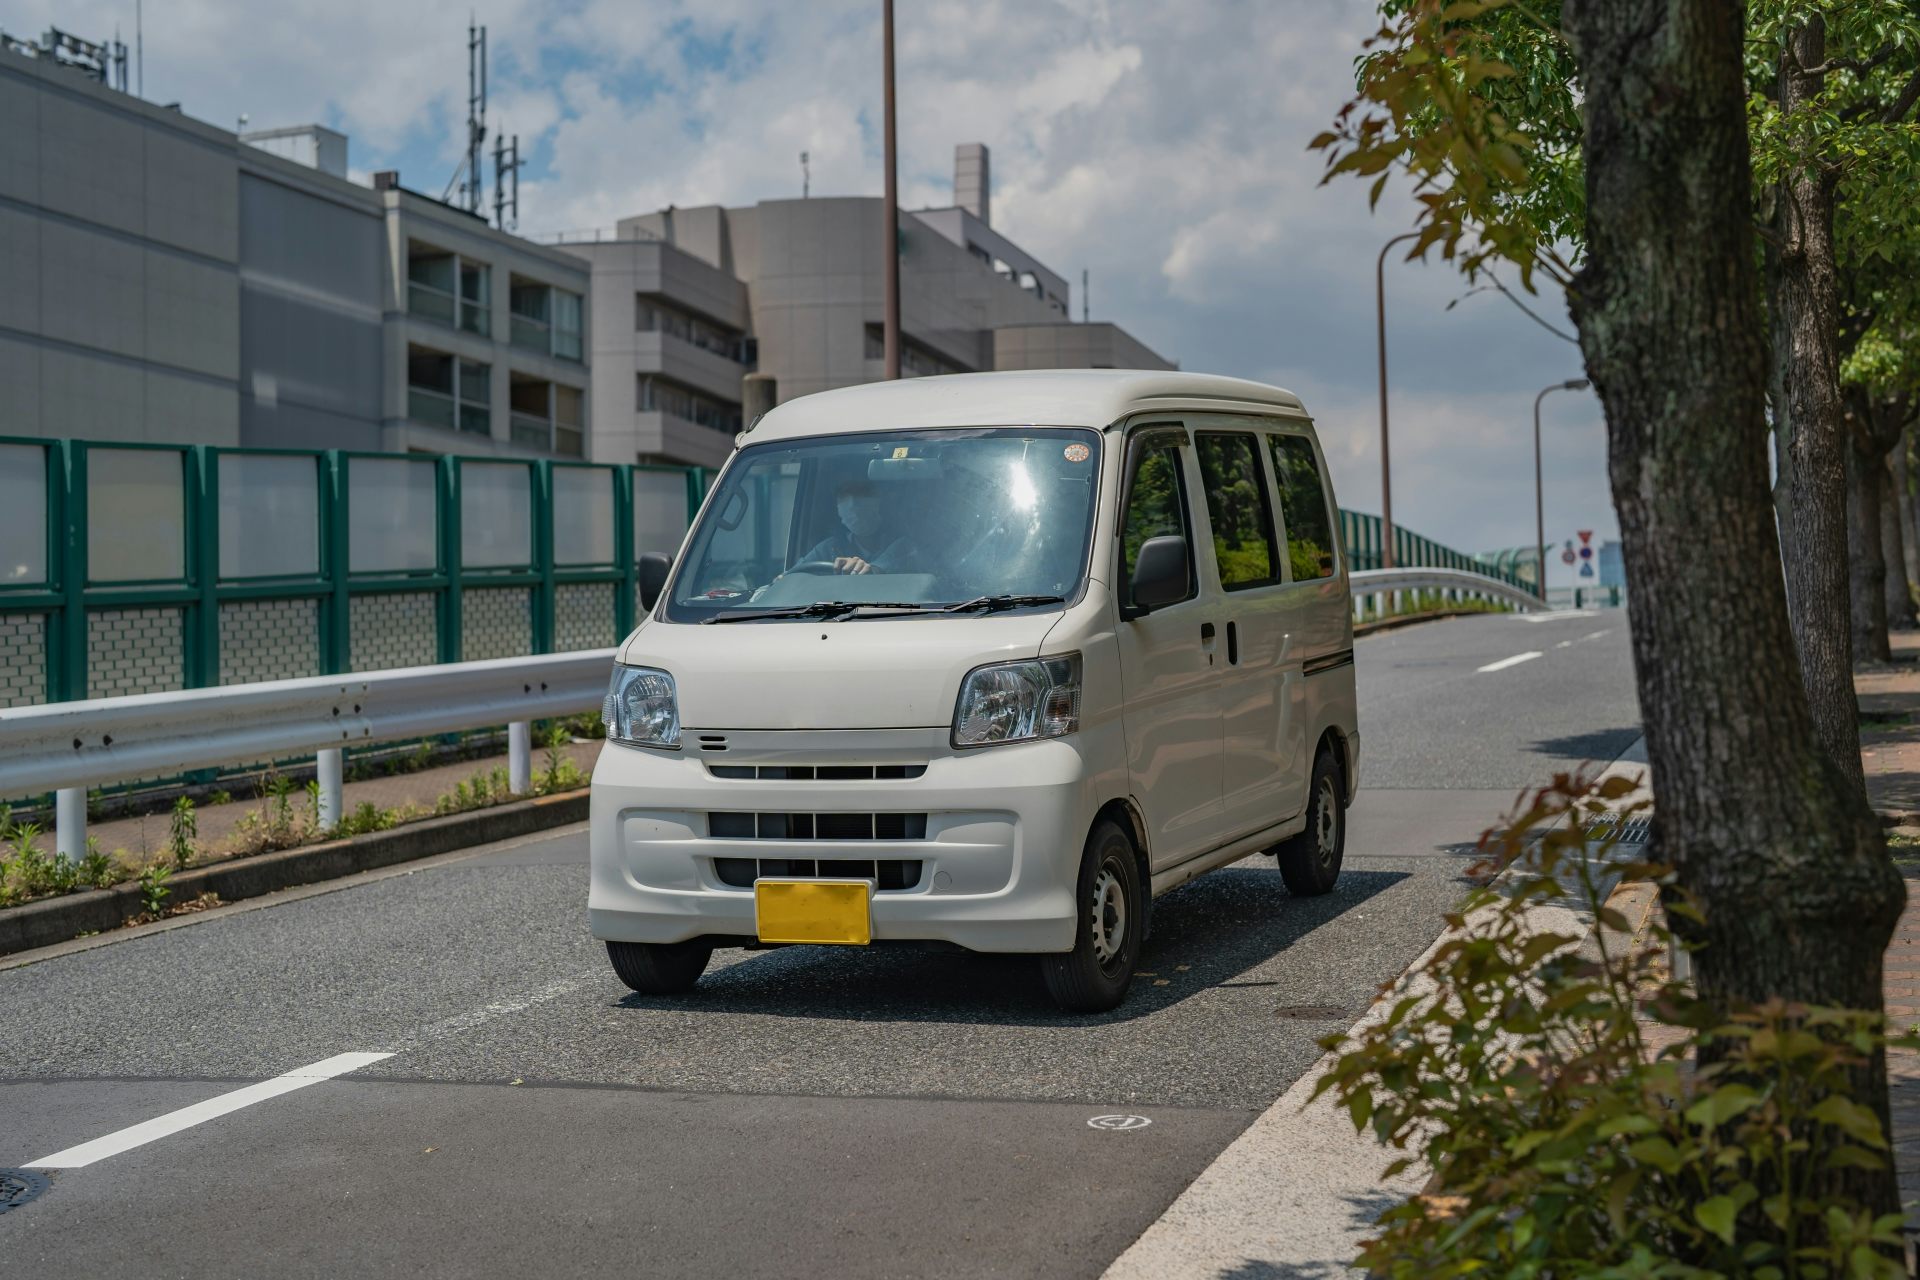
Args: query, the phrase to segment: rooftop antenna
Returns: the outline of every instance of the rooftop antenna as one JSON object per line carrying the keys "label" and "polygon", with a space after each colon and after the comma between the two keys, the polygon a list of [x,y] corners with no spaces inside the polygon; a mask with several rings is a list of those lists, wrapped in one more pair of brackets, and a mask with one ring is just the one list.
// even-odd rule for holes
{"label": "rooftop antenna", "polygon": [[485,153],[487,80],[486,27],[475,24],[470,15],[468,46],[469,61],[468,146],[465,164],[465,179],[460,186],[467,210],[477,215],[483,210],[483,162]]}
{"label": "rooftop antenna", "polygon": [[1090,310],[1090,291],[1089,284],[1090,274],[1087,269],[1083,267],[1082,282],[1083,324],[1089,322]]}
{"label": "rooftop antenna", "polygon": [[517,135],[512,135],[511,141],[504,133],[495,137],[494,166],[494,223],[500,230],[517,229],[518,211],[518,172],[525,162],[519,156]]}
{"label": "rooftop antenna", "polygon": [[799,156],[803,177],[803,200],[810,196],[810,180],[809,153],[805,151],[800,151]]}
{"label": "rooftop antenna", "polygon": [[136,42],[135,49],[136,95],[144,98],[144,74],[142,0],[136,0]]}

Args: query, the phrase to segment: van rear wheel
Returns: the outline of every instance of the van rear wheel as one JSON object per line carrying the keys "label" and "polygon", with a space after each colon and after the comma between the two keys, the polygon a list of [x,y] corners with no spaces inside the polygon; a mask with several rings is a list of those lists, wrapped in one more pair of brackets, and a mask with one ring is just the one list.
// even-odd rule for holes
{"label": "van rear wheel", "polygon": [[682,994],[693,988],[709,963],[713,947],[709,942],[693,941],[671,944],[649,944],[609,941],[606,945],[610,960],[617,975],[630,989],[641,994],[660,995]]}
{"label": "van rear wheel", "polygon": [[1077,921],[1073,950],[1039,957],[1047,989],[1058,1004],[1067,1012],[1094,1013],[1110,1011],[1122,1002],[1130,986],[1144,931],[1147,904],[1138,873],[1136,854],[1130,837],[1110,820],[1102,819],[1092,828],[1076,882]]}
{"label": "van rear wheel", "polygon": [[1317,896],[1330,892],[1336,885],[1343,858],[1345,834],[1345,810],[1340,801],[1338,772],[1332,754],[1324,749],[1316,757],[1311,777],[1306,828],[1273,850],[1287,888],[1295,896]]}

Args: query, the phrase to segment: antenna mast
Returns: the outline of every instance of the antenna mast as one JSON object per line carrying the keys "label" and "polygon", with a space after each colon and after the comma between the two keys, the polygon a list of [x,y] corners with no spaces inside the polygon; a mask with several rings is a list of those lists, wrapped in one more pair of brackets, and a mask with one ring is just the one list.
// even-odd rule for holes
{"label": "antenna mast", "polygon": [[1083,316],[1083,323],[1089,322],[1090,306],[1089,271],[1083,267],[1082,292]]}
{"label": "antenna mast", "polygon": [[494,223],[500,230],[517,229],[518,211],[518,172],[525,162],[519,157],[517,135],[512,135],[511,140],[504,134],[496,135],[494,157]]}
{"label": "antenna mast", "polygon": [[801,151],[799,156],[803,177],[803,200],[810,196],[810,179],[809,156],[808,151]]}
{"label": "antenna mast", "polygon": [[468,46],[469,60],[469,103],[466,178],[460,187],[468,212],[480,215],[483,208],[483,162],[485,157],[487,77],[486,28],[475,24],[470,17]]}

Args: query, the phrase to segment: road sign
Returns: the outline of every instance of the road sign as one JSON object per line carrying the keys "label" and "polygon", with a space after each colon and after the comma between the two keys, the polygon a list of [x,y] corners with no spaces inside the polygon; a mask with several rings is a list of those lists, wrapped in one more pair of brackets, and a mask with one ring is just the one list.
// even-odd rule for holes
{"label": "road sign", "polygon": [[1572,549],[1568,548],[1562,552],[1561,558],[1564,564],[1571,565],[1575,563],[1577,557]]}
{"label": "road sign", "polygon": [[1591,539],[1593,531],[1588,530],[1578,531],[1578,536],[1582,544],[1588,544]]}
{"label": "road sign", "polygon": [[1590,578],[1595,576],[1594,565],[1590,562],[1583,562],[1580,566],[1578,575],[1582,578]]}
{"label": "road sign", "polygon": [[1578,551],[1578,556],[1583,562],[1587,562],[1591,561],[1594,555],[1594,550],[1592,546],[1588,545],[1582,545]]}

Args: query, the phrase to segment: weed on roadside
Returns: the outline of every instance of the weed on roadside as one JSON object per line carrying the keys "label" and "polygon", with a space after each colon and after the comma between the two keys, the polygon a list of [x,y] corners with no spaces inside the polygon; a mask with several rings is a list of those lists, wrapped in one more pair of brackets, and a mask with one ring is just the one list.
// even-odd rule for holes
{"label": "weed on roadside", "polygon": [[169,849],[176,869],[185,869],[192,861],[198,830],[194,803],[190,797],[182,795],[175,802],[169,820]]}

